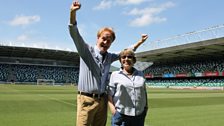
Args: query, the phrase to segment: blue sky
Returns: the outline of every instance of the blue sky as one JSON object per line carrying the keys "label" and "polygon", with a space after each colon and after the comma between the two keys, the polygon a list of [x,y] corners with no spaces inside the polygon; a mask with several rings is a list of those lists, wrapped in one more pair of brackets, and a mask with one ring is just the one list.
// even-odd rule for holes
{"label": "blue sky", "polygon": [[[78,26],[84,39],[91,45],[95,45],[96,41],[96,34],[98,29],[105,26],[110,26],[114,28],[117,37],[113,45],[111,46],[110,51],[119,51],[124,48],[133,44],[139,39],[141,34],[144,33],[149,34],[149,38],[145,43],[149,43],[156,40],[163,39],[173,36],[203,29],[209,27],[219,25],[224,23],[224,18],[223,14],[224,10],[224,0],[79,0],[82,5],[81,9],[77,13]],[[69,35],[67,26],[69,19],[69,11],[72,0],[5,0],[1,0],[0,9],[0,44],[7,45],[26,46],[30,47],[51,48],[71,51],[75,51],[76,49]]]}

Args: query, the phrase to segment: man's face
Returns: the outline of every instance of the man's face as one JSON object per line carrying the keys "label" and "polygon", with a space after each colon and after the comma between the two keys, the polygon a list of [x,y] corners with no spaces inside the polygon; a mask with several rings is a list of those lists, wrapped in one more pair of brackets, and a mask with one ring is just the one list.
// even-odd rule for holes
{"label": "man's face", "polygon": [[107,51],[110,47],[113,39],[112,40],[112,36],[110,32],[106,31],[105,31],[100,35],[102,36],[98,37],[97,42],[97,46],[101,53],[106,53]]}

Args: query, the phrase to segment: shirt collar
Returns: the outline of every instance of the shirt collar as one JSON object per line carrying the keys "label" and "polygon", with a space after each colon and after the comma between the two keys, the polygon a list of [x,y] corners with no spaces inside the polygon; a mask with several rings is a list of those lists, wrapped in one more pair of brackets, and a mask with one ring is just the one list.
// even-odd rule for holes
{"label": "shirt collar", "polygon": [[[137,72],[137,69],[133,67],[133,71],[134,69],[133,74],[134,76]],[[122,67],[119,69],[120,73],[124,74],[123,69]]]}
{"label": "shirt collar", "polygon": [[99,49],[95,44],[94,49],[96,53],[97,51],[97,55],[102,55],[100,56],[105,55],[109,52],[107,52],[103,54],[101,54]]}
{"label": "shirt collar", "polygon": [[95,44],[94,48],[96,56],[97,57],[103,57],[103,55],[105,59],[106,58],[108,53],[109,52],[107,52],[103,54],[100,53],[100,51],[96,45]]}

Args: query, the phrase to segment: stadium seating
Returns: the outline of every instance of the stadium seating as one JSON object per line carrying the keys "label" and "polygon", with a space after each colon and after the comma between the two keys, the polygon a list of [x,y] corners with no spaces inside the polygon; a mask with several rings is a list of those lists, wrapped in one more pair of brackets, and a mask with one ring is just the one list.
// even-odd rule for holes
{"label": "stadium seating", "polygon": [[221,72],[224,71],[224,60],[222,59],[213,61],[199,62],[195,62],[179,64],[166,64],[158,66],[153,65],[146,69],[144,72],[146,74],[162,75],[168,73],[176,74],[183,73],[200,73],[208,71],[217,71]]}
{"label": "stadium seating", "polygon": [[[224,67],[224,59],[218,59],[216,60],[210,60],[199,62],[194,62],[179,64],[173,64],[153,65],[151,66],[144,71],[145,75],[150,75],[148,79],[147,80],[147,84],[151,86],[163,86],[167,87],[174,86],[180,86],[201,87],[224,87],[224,81],[223,77]],[[180,77],[176,76],[181,74],[182,73],[187,76],[181,76],[179,80],[178,78]],[[207,76],[206,73],[209,73]],[[212,75],[208,75],[210,74],[212,74]]]}
{"label": "stadium seating", "polygon": [[55,83],[77,83],[78,81],[78,68],[74,67],[70,67],[54,66],[33,65],[31,65],[13,64],[0,64],[0,81],[3,82],[12,82],[10,81],[17,82],[31,82],[36,83],[37,81],[37,79],[51,79],[55,80]]}
{"label": "stadium seating", "polygon": [[0,64],[0,81],[4,81],[2,82],[7,81],[8,78],[7,78],[9,74],[8,70],[9,66],[10,65],[4,64]]}

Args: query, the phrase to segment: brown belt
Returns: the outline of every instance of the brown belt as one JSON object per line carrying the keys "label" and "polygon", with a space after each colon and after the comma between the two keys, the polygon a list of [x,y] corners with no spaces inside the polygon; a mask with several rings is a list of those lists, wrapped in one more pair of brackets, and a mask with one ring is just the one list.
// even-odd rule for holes
{"label": "brown belt", "polygon": [[78,95],[79,94],[93,98],[100,98],[104,96],[105,94],[106,93],[98,94],[90,93],[82,92],[78,91]]}

